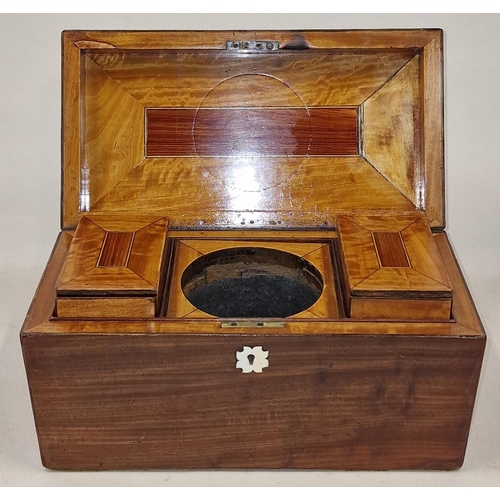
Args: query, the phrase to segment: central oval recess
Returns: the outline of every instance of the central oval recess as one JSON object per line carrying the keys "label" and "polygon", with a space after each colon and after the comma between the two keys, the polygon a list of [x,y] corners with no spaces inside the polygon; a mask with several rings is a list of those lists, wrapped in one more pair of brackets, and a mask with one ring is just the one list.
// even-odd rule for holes
{"label": "central oval recess", "polygon": [[318,300],[323,290],[323,280],[319,271],[308,261],[293,254],[279,250],[259,247],[238,247],[218,251],[202,256],[190,264],[183,273],[181,281],[182,290],[189,302],[202,311],[215,316],[225,318],[231,317],[258,318],[285,318],[306,310]]}

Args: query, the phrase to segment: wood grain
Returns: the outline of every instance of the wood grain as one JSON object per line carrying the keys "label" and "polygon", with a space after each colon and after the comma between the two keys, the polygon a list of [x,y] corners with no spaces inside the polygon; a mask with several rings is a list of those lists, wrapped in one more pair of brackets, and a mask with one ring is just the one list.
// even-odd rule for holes
{"label": "wood grain", "polygon": [[[166,237],[168,226],[168,220],[151,217],[117,217],[106,216],[94,218],[83,217],[76,230],[67,257],[56,286],[58,299],[57,308],[59,317],[144,317],[154,317],[155,311],[159,312],[163,293],[163,280],[165,260]],[[151,303],[156,305],[151,315]],[[128,302],[116,299],[127,297]]]}
{"label": "wood grain", "polygon": [[[282,238],[276,241],[250,240],[246,238],[242,238],[235,240],[207,238],[185,240],[181,239],[176,242],[175,249],[175,259],[172,274],[172,287],[169,293],[166,317],[171,319],[180,318],[200,319],[213,317],[193,306],[186,297],[182,284],[182,278],[187,268],[200,257],[223,250],[243,248],[272,249],[302,257],[315,267],[321,274],[323,281],[323,289],[317,301],[305,310],[311,314],[298,313],[290,317],[297,319],[306,317],[335,319],[339,318],[330,248],[328,243],[314,241],[314,236],[310,236],[299,243]],[[217,232],[220,236],[224,236],[224,232]]]}
{"label": "wood grain", "polygon": [[[108,294],[156,294],[160,278],[168,223],[166,219],[148,218],[141,217],[139,221],[124,217],[116,218],[112,227],[120,227],[121,232],[109,232],[99,225],[99,218],[83,217],[77,229],[64,267],[59,278],[57,289],[58,295],[73,295],[77,294],[98,295],[105,291]],[[124,244],[119,249],[119,256],[115,255],[115,245],[106,245],[110,235],[113,242],[118,234],[120,238],[118,242]],[[122,267],[117,266],[116,258],[126,260],[126,267],[122,261]],[[132,232],[126,230],[137,228],[137,224],[143,227]]]}
{"label": "wood grain", "polygon": [[[396,217],[338,217],[338,227],[342,250],[341,259],[344,295],[352,318],[359,319],[381,319],[448,320],[450,316],[452,296],[452,285],[441,257],[424,216],[418,214],[411,216],[405,216],[400,220]],[[417,299],[423,300],[419,309]],[[383,304],[384,299],[388,300],[388,304]],[[385,227],[389,231],[380,231]],[[403,306],[406,299],[407,307]]]}
{"label": "wood grain", "polygon": [[309,317],[308,313],[312,313],[315,318],[328,318],[333,320],[341,318],[341,314],[339,307],[335,283],[336,277],[332,261],[331,242],[324,244],[318,249],[304,255],[303,257],[313,264],[321,272],[323,280],[323,290],[318,300],[306,310],[293,316],[298,319],[302,318]]}
{"label": "wood grain", "polygon": [[162,267],[164,257],[164,253],[168,231],[168,219],[163,218],[155,220],[153,217],[151,223],[135,232],[133,245],[128,264],[129,269],[138,275],[144,278],[147,282],[152,284],[157,287],[161,281]]}
{"label": "wood grain", "polygon": [[[261,240],[257,241],[250,240],[246,237],[231,241],[226,239],[222,240],[210,238],[211,239],[199,238],[201,239],[187,241],[181,240],[183,243],[188,245],[202,255],[217,251],[233,248],[246,247],[255,247],[282,250],[295,255],[302,257],[314,252],[322,247],[326,243],[314,241],[314,234],[311,234],[308,239],[302,242],[290,241],[282,238],[274,241],[265,241]],[[224,235],[224,232],[218,232],[219,235]]]}
{"label": "wood grain", "polygon": [[371,232],[383,231],[395,231],[400,232],[404,230],[422,216],[422,214],[413,212],[414,213],[407,213],[389,214],[382,216],[367,213],[363,214],[352,214],[349,216],[345,216],[339,217],[339,221],[345,222],[346,220],[353,224],[357,225]]}
{"label": "wood grain", "polygon": [[339,259],[341,260],[347,281],[346,285],[349,296],[351,290],[368,277],[372,275],[380,269],[380,265],[375,248],[371,231],[363,226],[357,224],[348,218],[342,217],[338,217],[338,224],[339,237],[341,245]]}
{"label": "wood grain", "polygon": [[314,233],[314,239],[325,242],[337,238],[337,231],[330,229],[315,229],[313,234],[310,229],[304,231],[296,230],[288,230],[284,229],[278,230],[253,230],[249,229],[217,231],[215,230],[181,230],[171,229],[169,232],[169,238],[182,238],[183,240],[192,239],[215,239],[220,241],[240,239],[267,240],[269,241],[286,239],[291,242],[307,242]]}
{"label": "wood grain", "polygon": [[423,126],[423,165],[425,166],[426,210],[432,226],[445,228],[444,166],[444,88],[443,33],[440,29],[433,38],[424,46],[421,58],[420,79],[423,96],[422,106]]}
{"label": "wood grain", "polygon": [[251,31],[221,31],[217,30],[199,31],[123,31],[69,30],[62,33],[78,47],[82,49],[98,49],[104,51],[111,49],[158,49],[162,50],[177,49],[225,49],[227,40],[278,40],[282,49],[313,48],[365,49],[368,47],[373,48],[390,49],[421,48],[442,32],[437,29],[393,29],[391,30],[318,30],[310,31],[306,30],[278,31],[267,30]]}
{"label": "wood grain", "polygon": [[106,236],[106,231],[100,226],[87,217],[82,217],[72,240],[71,247],[66,260],[65,265],[61,272],[58,282],[57,288],[59,289],[63,285],[95,268],[101,251],[102,245]]}
{"label": "wood grain", "polygon": [[452,287],[448,274],[442,263],[442,259],[439,251],[430,233],[428,222],[425,217],[419,217],[417,220],[405,228],[401,233],[408,256],[413,268],[426,275],[450,290]]}
{"label": "wood grain", "polygon": [[124,215],[108,214],[102,214],[100,215],[94,215],[86,217],[92,222],[107,232],[125,232],[130,231],[135,233],[148,226],[160,218],[149,215],[137,214],[122,216]]}
{"label": "wood grain", "polygon": [[[196,109],[203,108],[264,108],[262,107],[306,108],[307,106],[300,94],[282,79],[265,70],[266,64],[271,64],[274,68],[279,67],[275,59],[264,54],[256,55],[250,55],[248,60],[229,54],[224,51],[220,51],[216,58],[209,62],[209,68],[204,63],[210,59],[209,55],[198,52],[192,53],[187,65],[183,65],[185,70],[190,76],[189,90],[184,89],[180,98],[189,102],[195,98],[193,94],[201,89],[205,85],[206,93],[193,105]],[[170,101],[170,94],[165,95],[165,90],[170,93],[170,89],[162,89],[157,87],[153,91],[153,95],[160,91],[163,99]],[[176,61],[180,54],[171,54],[170,64],[177,66]],[[155,61],[161,69],[166,61]],[[177,78],[184,78],[184,72],[180,72]],[[175,101],[172,106],[180,106]],[[253,60],[253,66],[247,63]],[[205,82],[198,79],[202,76]],[[161,76],[163,71],[159,69]]]}
{"label": "wood grain", "polygon": [[130,232],[107,232],[101,250],[99,258],[97,263],[97,267],[126,267],[130,253],[131,247],[134,237],[134,233]]}
{"label": "wood grain", "polygon": [[[46,322],[38,324],[25,333],[32,335],[54,335],[69,336],[87,334],[101,336],[107,336],[111,334],[136,334],[139,329],[155,335],[191,334],[202,335],[231,335],[242,334],[262,336],[273,334],[280,336],[286,335],[311,337],[322,335],[382,336],[386,335],[426,337],[484,337],[484,330],[473,330],[463,323],[447,320],[438,322],[398,320],[367,321],[344,318],[337,320],[309,318],[305,319],[288,318],[283,328],[263,327],[242,324],[237,327],[221,330],[221,319],[216,318],[206,319],[189,318],[187,314],[183,319],[156,318],[146,319],[137,318],[132,321],[111,319],[99,321],[91,321],[82,319],[60,320],[55,321],[48,318]],[[452,315],[455,320],[454,310],[452,302]]]}
{"label": "wood grain", "polygon": [[411,267],[408,260],[401,236],[400,232],[374,232],[372,233],[377,253],[381,267]]}
{"label": "wood grain", "polygon": [[68,232],[60,232],[56,240],[54,246],[31,303],[22,327],[23,332],[48,321],[52,316],[55,308],[56,292],[56,283],[62,267],[67,255],[73,237]]}
{"label": "wood grain", "polygon": [[482,324],[466,283],[465,279],[453,251],[448,235],[445,233],[441,233],[434,236],[435,241],[445,264],[446,269],[452,283],[453,289],[453,305],[452,314],[456,322],[474,331],[484,331]]}
{"label": "wood grain", "polygon": [[351,291],[351,295],[356,295],[376,297],[384,296],[393,298],[398,296],[410,298],[410,297],[419,298],[431,297],[440,298],[451,298],[452,294],[451,288],[436,281],[431,277],[423,275],[418,269],[412,268],[381,268],[373,274],[362,281]]}
{"label": "wood grain", "polygon": [[375,227],[379,230],[385,223],[387,229],[393,229],[397,217],[380,218],[370,217],[366,228],[365,222],[366,218],[350,217],[338,217],[338,227],[351,294],[374,295],[392,294],[391,292],[424,297],[426,293],[441,295],[442,298],[451,296],[452,287],[448,276],[424,215],[416,215],[404,217],[402,222],[396,222],[397,227],[406,226],[398,233],[399,245],[404,246],[405,254],[409,266],[384,267],[379,260],[373,235],[381,232],[368,229]]}
{"label": "wood grain", "polygon": [[[279,35],[274,32],[65,32],[62,39],[65,47],[64,66],[64,158],[63,177],[69,184],[63,187],[63,227],[75,228],[81,212],[98,213],[118,212],[168,215],[183,226],[236,227],[241,223],[238,213],[262,213],[268,220],[260,222],[260,227],[266,227],[277,218],[289,226],[317,227],[337,213],[415,210],[415,206],[428,210],[432,227],[443,224],[442,185],[442,130],[434,130],[442,125],[442,88],[435,84],[441,77],[441,32],[437,30],[363,30],[358,32],[286,32],[279,36],[282,49],[272,54],[248,54],[243,58],[225,49],[225,42],[232,36]],[[366,148],[371,136],[388,139],[381,149],[394,158],[408,150],[418,153],[421,162],[404,159],[385,169],[383,161],[368,156],[384,177],[375,182],[373,173],[360,169],[353,173],[350,158],[345,158],[344,172],[349,180],[336,181],[338,164],[333,157],[324,164],[316,155],[323,152],[310,150],[306,159],[262,157],[249,165],[245,150],[231,162],[228,158],[203,159],[159,159],[162,163],[141,162],[144,151],[143,107],[162,107],[205,108],[226,106],[319,108],[345,106],[357,107],[367,100],[364,119],[360,110],[359,121]],[[370,102],[385,96],[391,118],[370,119]],[[400,119],[396,141],[386,133],[393,117]],[[337,153],[328,137],[326,131],[318,144],[329,153]],[[143,178],[144,168],[156,170],[147,181]],[[183,202],[165,195],[177,191]],[[383,116],[387,109],[379,103],[377,107]],[[306,50],[287,50],[291,47],[310,47]],[[140,186],[144,179],[147,185],[146,194]],[[353,178],[361,182],[353,191]],[[327,175],[318,184],[316,175]],[[138,181],[138,186],[129,185],[132,178]],[[79,116],[80,97],[84,113]],[[393,100],[387,97],[394,86]],[[414,126],[415,136],[411,137],[410,126]],[[251,183],[245,178],[252,173]]]}
{"label": "wood grain", "polygon": [[425,200],[420,200],[420,194],[418,190],[423,184],[421,168],[421,118],[420,113],[421,101],[419,79],[419,56],[407,63],[392,79],[390,79],[363,103],[363,143],[364,155],[373,166],[419,208],[425,207]]}
{"label": "wood grain", "polygon": [[87,209],[119,182],[121,178],[144,158],[144,108],[122,87],[105,73],[89,58],[85,57],[84,95],[82,99],[84,106],[85,117],[83,147],[85,155],[81,166],[88,169],[89,193],[88,205]]}
{"label": "wood grain", "polygon": [[[124,335],[92,336],[81,334],[77,336],[23,336],[22,343],[43,463],[48,468],[68,470],[138,469],[156,468],[173,469],[232,468],[249,469],[454,469],[462,465],[484,347],[484,338],[431,338],[395,336],[324,336],[302,337],[271,335],[259,338],[238,334],[228,336],[172,335]],[[235,366],[235,352],[244,346],[257,344],[269,351],[269,367],[260,374],[242,374]]]}
{"label": "wood grain", "polygon": [[357,114],[355,108],[211,108],[188,109],[184,108],[162,109],[148,109],[146,113],[147,120],[146,145],[147,156],[248,156],[273,155],[278,156],[301,155],[358,155]]}
{"label": "wood grain", "polygon": [[198,107],[202,104],[209,107],[218,107],[222,104],[243,106],[295,106],[299,104],[307,106],[358,106],[390,78],[415,55],[415,50],[377,51],[370,49],[366,51],[343,52],[326,50],[316,51],[281,51],[270,54],[246,54],[244,58],[227,50],[213,51],[177,51],[108,53],[99,51],[88,54],[97,65],[145,107]]}
{"label": "wood grain", "polygon": [[[285,326],[281,329],[237,327],[224,334],[277,335],[302,335],[307,337],[317,335],[352,335],[356,336],[371,335],[384,335],[462,337],[474,337],[485,338],[485,333],[445,233],[433,236],[440,250],[444,264],[453,282],[454,292],[452,311],[454,321],[442,322],[372,321],[334,320],[288,319]],[[51,321],[54,308],[56,282],[67,253],[71,236],[65,232],[59,238],[34,298],[23,328],[23,335],[55,335],[68,336],[85,334],[100,335],[137,333],[137,331],[146,331],[155,335],[190,334],[208,335],[221,334],[220,320],[173,320],[165,318],[150,320],[119,321],[113,320],[92,321],[76,320],[66,320]],[[189,231],[190,236],[194,233]]]}
{"label": "wood grain", "polygon": [[[171,317],[182,318],[186,317],[192,313],[196,314],[199,312],[195,306],[189,302],[182,291],[181,280],[183,271],[195,260],[202,257],[203,253],[191,247],[189,243],[178,241],[174,247],[174,260],[173,264],[171,286],[168,293],[166,312],[167,319]],[[202,316],[207,318],[207,315]]]}
{"label": "wood grain", "polygon": [[81,126],[82,120],[80,104],[81,70],[81,50],[74,45],[67,32],[63,32],[61,41],[62,47],[62,182],[61,217],[61,228],[67,227],[77,218],[80,210],[80,198],[81,140],[82,133]]}
{"label": "wood grain", "polygon": [[351,297],[349,302],[350,306],[350,317],[359,320],[398,320],[421,321],[446,321],[451,320],[452,300],[406,299],[399,300],[395,299],[386,299]]}
{"label": "wood grain", "polygon": [[[63,166],[62,227],[75,228],[81,217],[86,234],[63,232],[56,244],[22,330],[21,341],[43,464],[50,468],[70,470],[159,468],[454,469],[463,462],[486,337],[446,234],[431,235],[425,219],[435,229],[444,227],[442,41],[441,30],[349,30],[345,31],[148,32],[72,31],[63,33]],[[186,248],[172,260],[181,270],[207,249],[251,242],[299,252],[323,273],[325,285],[321,299],[306,311],[285,320],[279,328],[244,325],[222,329],[220,320],[182,304],[182,290],[170,295],[182,317],[158,317],[167,273],[160,273],[168,216],[178,228],[173,234]],[[199,156],[144,159],[144,107],[203,110],[192,149],[186,135],[175,138],[176,147]],[[343,246],[347,235],[357,233],[356,245],[345,251],[346,261],[358,258],[348,279],[351,319],[338,310],[330,244],[338,215]],[[262,345],[269,353],[270,366],[260,374],[243,374],[235,368],[235,352],[245,345]],[[320,155],[355,154],[359,151],[338,152],[338,143],[354,148],[353,136],[330,141],[339,124],[330,115],[337,108],[357,117],[356,149],[360,140],[364,157]],[[272,54],[239,54],[225,50],[227,40],[279,40],[280,50]],[[245,108],[246,126],[264,124],[273,131],[255,132],[247,144],[241,142],[242,122],[231,107]],[[116,233],[134,233],[134,241],[125,268],[126,243]],[[197,227],[232,229],[223,235],[192,230]],[[409,267],[404,267],[403,252],[386,233],[398,233]],[[278,107],[272,121],[257,114]],[[313,135],[304,132],[317,119],[320,124]],[[276,229],[315,229],[288,234]],[[56,299],[56,284],[69,288]],[[153,263],[147,259],[161,247],[161,254]],[[305,109],[310,115],[309,125],[300,117]],[[251,158],[248,143],[260,148]],[[103,297],[92,297],[94,283]],[[225,137],[216,145],[213,135]]]}
{"label": "wood grain", "polygon": [[156,286],[150,283],[127,267],[94,267],[85,273],[75,277],[66,283],[61,283],[58,287],[57,292],[59,296],[75,296],[84,295],[91,296],[102,295],[104,292],[107,296],[114,295],[129,295],[134,294],[155,296],[157,291]]}
{"label": "wood grain", "polygon": [[[119,185],[95,204],[92,209],[98,213],[114,213],[135,214],[142,211],[160,215],[168,214],[173,225],[211,228],[223,226],[233,229],[254,220],[254,227],[268,226],[306,228],[328,221],[333,225],[335,213],[367,212],[376,213],[392,211],[413,212],[415,207],[407,198],[393,188],[388,189],[388,183],[369,164],[359,157],[331,158],[305,158],[299,165],[293,165],[288,159],[272,158],[259,158],[233,163],[224,162],[222,158],[212,164],[205,158],[148,158],[123,178]],[[247,212],[238,216],[239,211]]]}
{"label": "wood grain", "polygon": [[104,298],[64,298],[58,297],[56,303],[56,314],[58,318],[154,318],[156,313],[156,306],[154,298],[112,298],[108,297]]}

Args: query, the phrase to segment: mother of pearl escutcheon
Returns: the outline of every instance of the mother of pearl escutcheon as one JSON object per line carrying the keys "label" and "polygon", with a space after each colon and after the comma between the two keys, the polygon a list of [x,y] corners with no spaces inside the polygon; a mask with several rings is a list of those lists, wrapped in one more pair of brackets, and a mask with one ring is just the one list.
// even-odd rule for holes
{"label": "mother of pearl escutcheon", "polygon": [[269,352],[263,350],[262,346],[250,347],[244,346],[242,351],[236,351],[236,356],[237,360],[236,367],[241,369],[243,373],[249,373],[253,372],[260,373],[269,366],[268,355],[269,357]]}

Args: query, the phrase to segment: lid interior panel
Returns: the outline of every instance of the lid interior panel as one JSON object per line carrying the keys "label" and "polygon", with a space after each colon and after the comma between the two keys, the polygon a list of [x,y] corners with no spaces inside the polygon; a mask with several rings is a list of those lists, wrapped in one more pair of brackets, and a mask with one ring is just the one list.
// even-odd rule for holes
{"label": "lid interior panel", "polygon": [[[79,86],[65,92],[78,92],[80,103],[80,123],[65,122],[64,134],[75,142],[74,127],[80,127],[79,152],[63,164],[64,177],[72,184],[63,187],[63,227],[74,227],[82,214],[132,213],[168,216],[173,226],[240,227],[252,221],[253,227],[267,227],[279,222],[288,227],[311,227],[334,224],[336,214],[363,213],[403,213],[418,210],[429,212],[431,226],[438,227],[443,223],[442,199],[434,194],[432,206],[426,204],[426,179],[437,167],[426,161],[428,136],[423,107],[427,95],[424,77],[429,75],[429,56],[424,47],[331,47],[303,50],[280,50],[264,53],[198,49],[125,49],[92,45],[86,40],[86,49],[80,49]],[[75,64],[74,46],[66,39],[66,64]],[[432,78],[440,68],[432,58]],[[439,178],[432,174],[432,181],[442,190]],[[428,113],[443,110],[426,104]],[[72,106],[73,101],[66,96],[64,102]],[[442,167],[438,156],[432,162]]]}

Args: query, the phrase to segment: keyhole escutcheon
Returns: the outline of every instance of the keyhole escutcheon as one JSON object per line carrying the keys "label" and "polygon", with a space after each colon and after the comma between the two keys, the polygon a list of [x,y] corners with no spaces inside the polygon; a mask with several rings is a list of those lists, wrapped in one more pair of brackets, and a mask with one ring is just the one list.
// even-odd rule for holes
{"label": "keyhole escutcheon", "polygon": [[244,345],[241,351],[236,351],[236,360],[237,358],[236,368],[241,369],[243,373],[252,373],[250,372],[260,373],[269,366],[268,355],[269,357],[269,351],[264,351],[262,346],[249,347]]}

